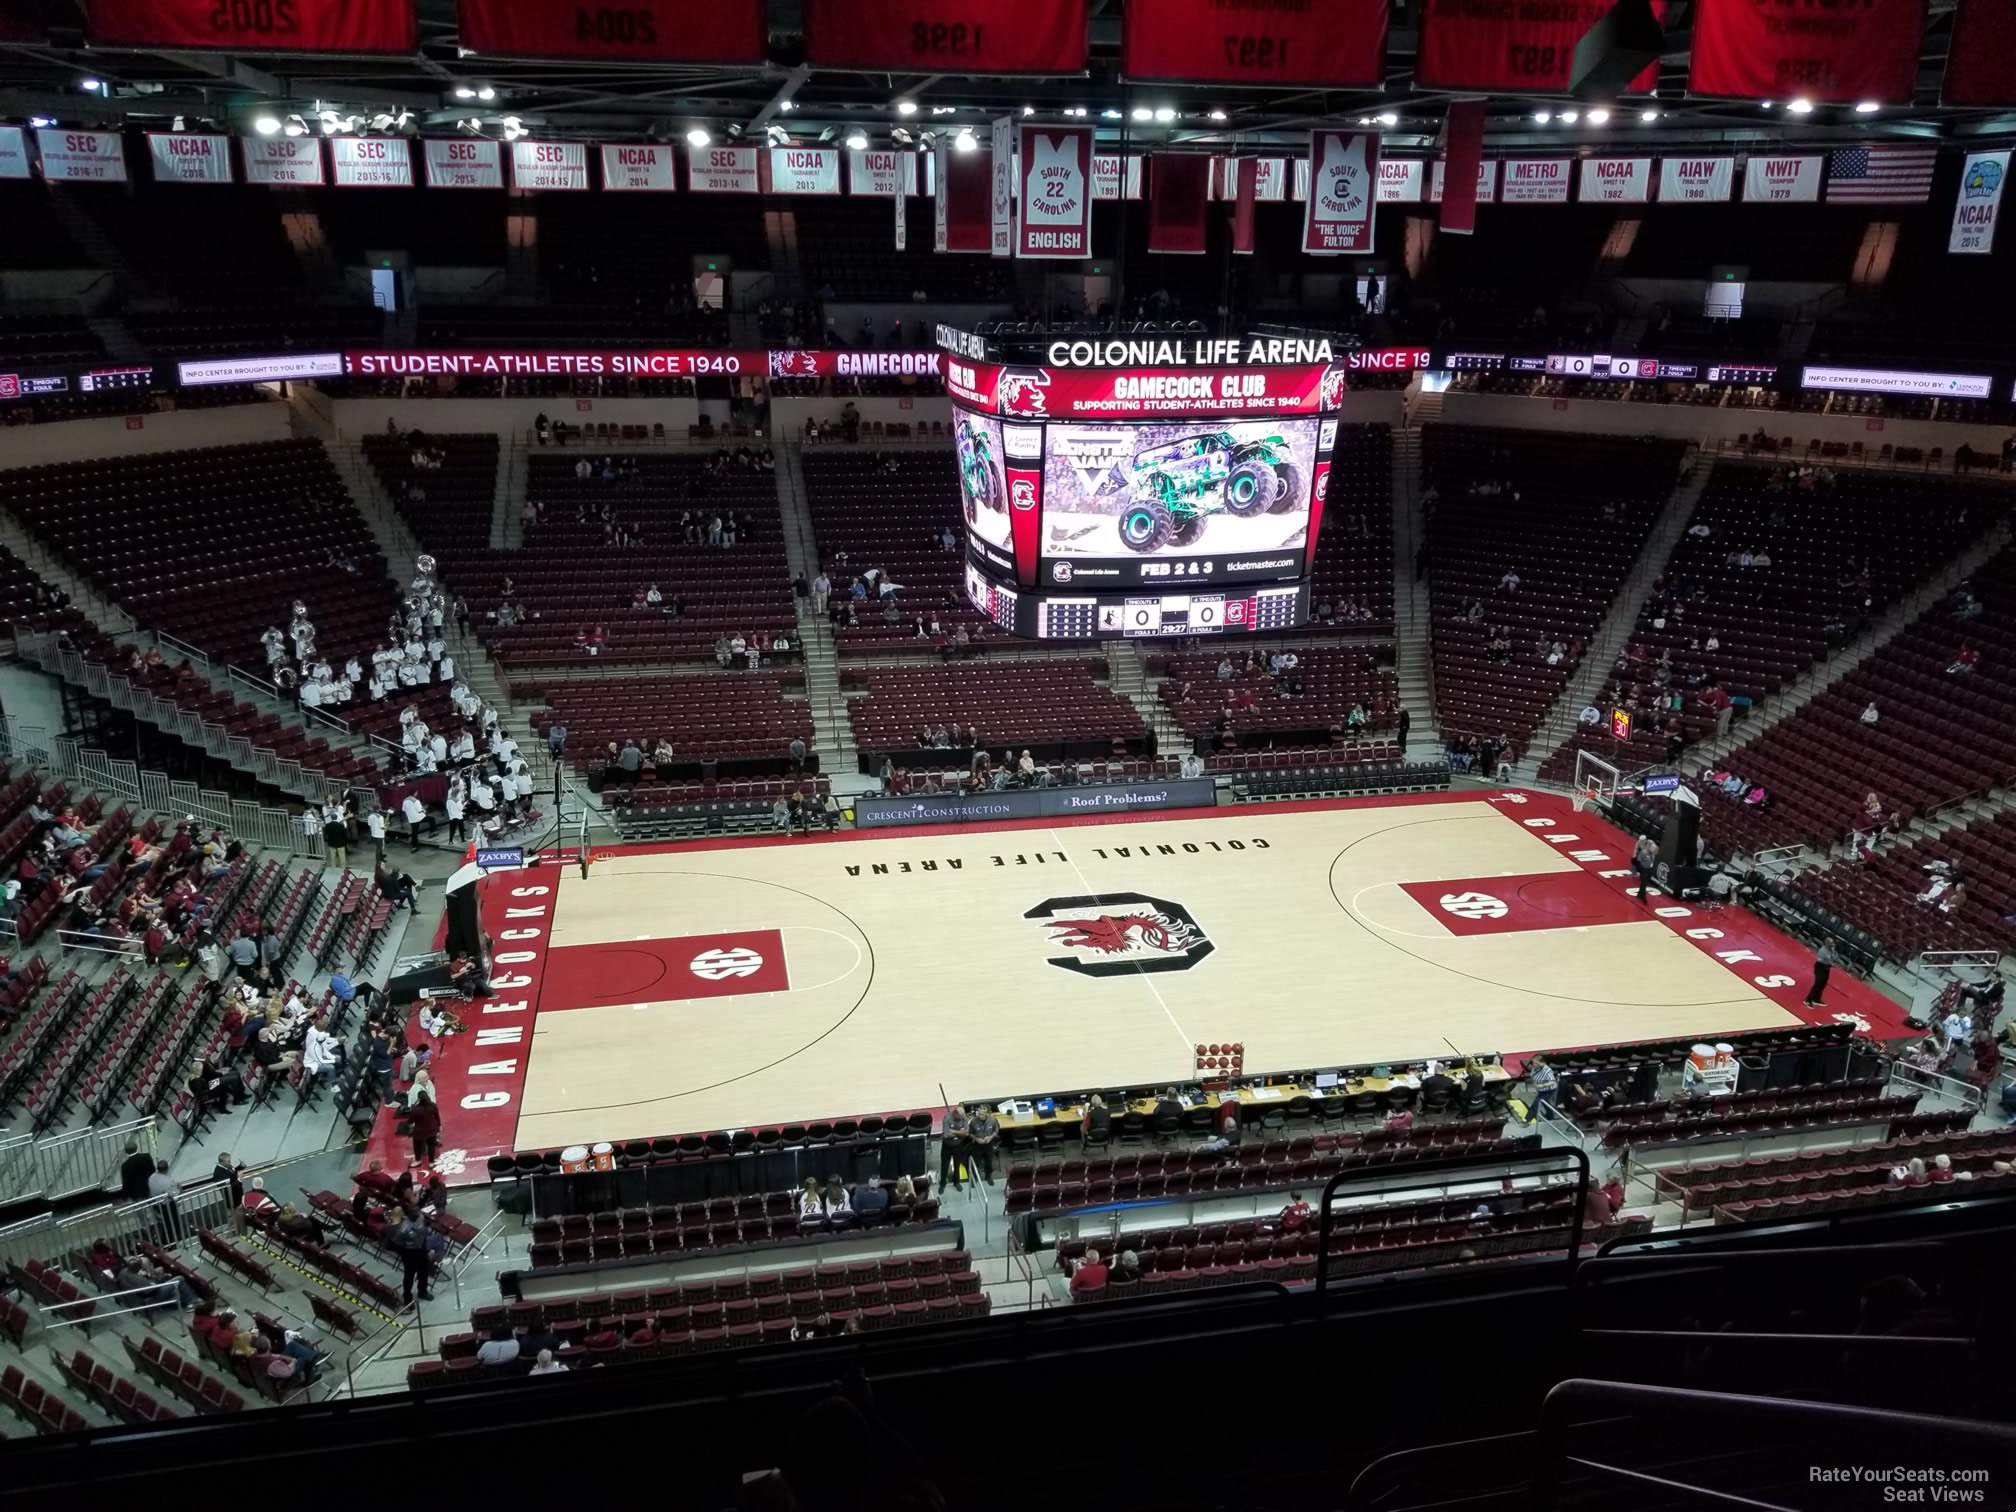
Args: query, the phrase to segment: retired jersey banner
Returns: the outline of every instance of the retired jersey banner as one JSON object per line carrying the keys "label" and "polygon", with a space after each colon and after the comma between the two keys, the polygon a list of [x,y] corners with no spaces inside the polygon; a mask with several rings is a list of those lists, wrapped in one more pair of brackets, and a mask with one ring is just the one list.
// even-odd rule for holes
{"label": "retired jersey banner", "polygon": [[[1574,51],[1582,36],[1611,12],[1614,0],[1559,0],[1544,5],[1480,4],[1475,0],[1425,0],[1414,77],[1421,87],[1528,94],[1568,92]],[[1648,93],[1657,87],[1658,69],[1656,61],[1625,86],[1628,92]],[[1653,15],[1663,19],[1664,0],[1652,0]]]}
{"label": "retired jersey banner", "polygon": [[1199,256],[1206,251],[1211,159],[1193,155],[1157,155],[1151,161],[1149,194],[1150,220],[1148,251]]}
{"label": "retired jersey banner", "polygon": [[815,67],[932,74],[1061,76],[1085,73],[1088,55],[1088,0],[801,0],[806,59]]}
{"label": "retired jersey banner", "polygon": [[1688,90],[1698,95],[1753,99],[1802,97],[1816,101],[1907,103],[1912,102],[1927,0],[1856,0],[1851,4],[1785,4],[1780,0],[1696,0]]}
{"label": "retired jersey banner", "polygon": [[1752,153],[1745,164],[1743,200],[1747,203],[1815,203],[1819,202],[1825,154],[1771,155]]}
{"label": "retired jersey banner", "polygon": [[1318,130],[1311,133],[1311,187],[1305,210],[1302,251],[1322,255],[1361,254],[1372,250],[1379,160],[1379,139],[1376,133]]}
{"label": "retired jersey banner", "polygon": [[1954,20],[1941,97],[1946,105],[1990,107],[2016,105],[2016,14],[2016,0],[1959,0]]}
{"label": "retired jersey banner", "polygon": [[1097,201],[1141,199],[1143,157],[1136,154],[1124,155],[1095,153],[1093,157],[1093,198]]}
{"label": "retired jersey banner", "polygon": [[78,129],[44,128],[36,130],[36,141],[44,179],[50,181],[111,183],[127,181],[121,134],[115,131],[94,131]]}
{"label": "retired jersey banner", "polygon": [[1013,239],[1017,258],[1082,258],[1090,256],[1093,127],[1038,126],[1027,122],[1018,124],[1015,165],[1020,220]]}
{"label": "retired jersey banner", "polygon": [[1970,153],[1965,162],[1957,196],[1949,243],[1949,253],[1984,255],[1992,252],[2003,189],[2010,165],[2011,154],[2009,150]]}
{"label": "retired jersey banner", "polygon": [[1662,203],[1725,203],[1731,199],[1734,179],[1734,157],[1669,157],[1660,159],[1658,200]]}
{"label": "retired jersey banner", "polygon": [[922,192],[918,164],[920,154],[911,150],[850,149],[848,153],[848,193],[855,196],[889,197],[899,195],[916,195]]}
{"label": "retired jersey banner", "polygon": [[1498,202],[1504,204],[1567,204],[1575,163],[1564,158],[1532,159],[1508,158],[1500,161]]}
{"label": "retired jersey banner", "polygon": [[620,0],[615,4],[560,4],[553,0],[459,0],[457,43],[475,53],[506,57],[602,59],[713,64],[762,65],[767,51],[765,0],[710,0],[703,6],[680,0]]}
{"label": "retired jersey banner", "polygon": [[[1322,4],[1229,4],[1224,0],[1129,0],[1122,35],[1122,76],[1128,80],[1169,83],[1218,83],[1254,87],[1367,88],[1382,84],[1388,7],[1385,0],[1328,0]],[[1223,198],[1237,196],[1237,178]]]}
{"label": "retired jersey banner", "polygon": [[675,148],[669,143],[601,144],[602,187],[607,191],[626,192],[673,192],[676,188]]}
{"label": "retired jersey banner", "polygon": [[1394,159],[1381,157],[1379,171],[1377,197],[1381,203],[1420,203],[1425,192],[1425,162],[1420,159]]}
{"label": "retired jersey banner", "polygon": [[590,188],[587,144],[582,142],[529,141],[520,139],[510,143],[512,184],[519,191],[585,191]]}
{"label": "retired jersey banner", "polygon": [[1580,164],[1579,200],[1584,203],[1648,203],[1651,192],[1653,158],[1586,158]]}
{"label": "retired jersey banner", "polygon": [[422,139],[422,158],[429,188],[468,189],[503,189],[502,148],[498,142],[478,139]]}
{"label": "retired jersey banner", "polygon": [[1252,254],[1256,245],[1256,214],[1257,192],[1262,162],[1256,159],[1220,159],[1219,164],[1220,177],[1230,177],[1233,192],[1234,210],[1232,226],[1231,249],[1234,254]]}
{"label": "retired jersey banner", "polygon": [[31,175],[24,129],[17,126],[0,126],[0,179],[28,179]]}
{"label": "retired jersey banner", "polygon": [[840,176],[840,149],[828,147],[783,147],[769,149],[769,192],[786,194],[839,195],[841,191]]}
{"label": "retired jersey banner", "polygon": [[277,136],[272,138],[256,137],[240,138],[247,183],[284,187],[322,186],[325,182],[321,141],[308,135],[296,138]]}
{"label": "retired jersey banner", "polygon": [[87,33],[94,45],[176,49],[277,50],[300,53],[413,53],[419,48],[413,0],[89,0]]}
{"label": "retired jersey banner", "polygon": [[760,192],[757,148],[739,146],[719,147],[689,148],[689,187],[694,193],[756,194]]}
{"label": "retired jersey banner", "polygon": [[327,141],[333,167],[333,182],[336,187],[412,187],[413,179],[409,141],[403,138],[375,138],[331,137]]}
{"label": "retired jersey banner", "polygon": [[991,211],[994,182],[991,154],[980,152],[957,152],[943,136],[933,145],[935,186],[934,199],[934,251],[953,253],[989,253],[992,247]]}
{"label": "retired jersey banner", "polygon": [[229,184],[234,182],[228,137],[220,134],[196,133],[147,133],[154,181],[164,183],[209,184]]}

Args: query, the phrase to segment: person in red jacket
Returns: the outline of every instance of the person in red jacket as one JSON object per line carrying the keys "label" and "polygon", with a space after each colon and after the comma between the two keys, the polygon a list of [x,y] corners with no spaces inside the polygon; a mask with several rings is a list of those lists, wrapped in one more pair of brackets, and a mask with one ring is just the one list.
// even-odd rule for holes
{"label": "person in red jacket", "polygon": [[1073,1267],[1070,1283],[1070,1291],[1074,1298],[1104,1289],[1107,1283],[1109,1270],[1097,1249],[1088,1249],[1082,1259]]}

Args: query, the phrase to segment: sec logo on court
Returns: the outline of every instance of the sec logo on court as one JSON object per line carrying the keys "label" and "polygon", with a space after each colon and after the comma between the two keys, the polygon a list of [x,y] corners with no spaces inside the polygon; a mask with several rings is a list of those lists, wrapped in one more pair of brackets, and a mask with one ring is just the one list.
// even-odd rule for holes
{"label": "sec logo on court", "polygon": [[1024,918],[1040,921],[1047,934],[1046,943],[1067,953],[1047,956],[1048,964],[1079,974],[1096,977],[1186,971],[1210,955],[1215,948],[1204,929],[1184,905],[1136,892],[1049,898],[1026,912]]}
{"label": "sec logo on court", "polygon": [[1503,900],[1489,894],[1473,891],[1443,895],[1439,900],[1440,908],[1459,918],[1474,920],[1504,918],[1510,910]]}
{"label": "sec logo on court", "polygon": [[701,952],[692,959],[688,968],[693,975],[707,981],[717,981],[752,976],[762,969],[764,962],[763,955],[751,949],[739,947],[726,950],[712,949]]}

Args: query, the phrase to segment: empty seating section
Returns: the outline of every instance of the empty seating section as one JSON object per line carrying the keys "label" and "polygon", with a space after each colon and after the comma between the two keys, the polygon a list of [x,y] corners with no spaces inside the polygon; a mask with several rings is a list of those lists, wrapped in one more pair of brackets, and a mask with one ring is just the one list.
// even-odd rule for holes
{"label": "empty seating section", "polygon": [[[827,450],[808,448],[802,458],[805,492],[821,559],[836,596],[844,598],[856,574],[877,567],[899,585],[896,618],[887,620],[871,598],[860,605],[859,625],[837,625],[833,634],[839,653],[908,646],[930,648],[937,643],[916,640],[913,621],[919,610],[938,619],[945,639],[964,626],[971,637],[991,628],[986,615],[971,606],[964,591],[964,535],[956,459],[948,447],[878,455],[861,449]],[[944,551],[941,537],[947,528],[953,531],[957,549]]]}
{"label": "empty seating section", "polygon": [[[1439,720],[1444,733],[1509,737],[1515,752],[1521,750],[1577,665],[1583,646],[1615,597],[1651,525],[1674,485],[1682,448],[1678,443],[1647,438],[1521,432],[1434,425],[1423,428],[1424,499],[1434,497],[1427,528],[1432,586],[1432,655]],[[1495,627],[1511,642],[1509,655],[1490,652]],[[1565,650],[1558,664],[1549,666],[1542,648],[1558,640]],[[1516,589],[1502,581],[1516,573]]]}
{"label": "empty seating section", "polygon": [[[2016,814],[2004,813],[1902,848],[1868,857],[1863,863],[1808,870],[1796,878],[1796,889],[1849,924],[1877,938],[1889,958],[1904,962],[1925,951],[1986,948],[2016,952],[2016,927],[2009,922],[2016,913]],[[1967,896],[1959,909],[1950,913],[1915,900],[1931,886],[1926,867],[1942,859],[1959,874]]]}
{"label": "empty seating section", "polygon": [[[1339,423],[1333,451],[1310,594],[1312,610],[1325,601],[1333,605],[1333,626],[1344,631],[1390,632],[1393,617],[1392,440],[1388,426]],[[1344,607],[1346,600],[1366,613],[1347,618]]]}
{"label": "empty seating section", "polygon": [[[1487,236],[1438,238],[1433,269],[1434,299],[1454,329],[1441,338],[1466,351],[1545,349],[1552,335],[1584,334],[1597,317],[1568,314],[1562,307],[1585,293],[1585,281],[1611,234],[1616,216],[1600,206],[1495,206],[1479,218]],[[1576,345],[1551,350],[1610,350]],[[1688,276],[1701,277],[1705,262]]]}
{"label": "empty seating section", "polygon": [[[1149,675],[1164,675],[1157,695],[1188,736],[1209,733],[1225,708],[1230,708],[1228,750],[1334,748],[1342,760],[1391,760],[1398,752],[1389,736],[1397,718],[1397,685],[1390,647],[1344,646],[1297,648],[1298,666],[1281,678],[1245,671],[1233,645],[1216,653],[1146,659]],[[1228,679],[1217,675],[1220,664],[1231,660],[1235,674]],[[1282,696],[1291,679],[1303,689],[1298,696]],[[1354,708],[1362,717],[1356,724],[1350,720]]]}
{"label": "empty seating section", "polygon": [[[546,523],[527,525],[519,552],[437,548],[445,580],[470,601],[482,640],[506,667],[711,659],[718,639],[741,634],[767,646],[779,635],[796,644],[797,626],[772,473],[750,469],[713,470],[707,456],[646,451],[637,455],[638,476],[626,481],[575,477],[582,452],[533,449],[526,494],[544,506]],[[733,548],[707,546],[704,526],[714,516],[732,512],[741,526]],[[622,524],[642,537],[639,545],[612,547],[600,511],[605,503]],[[576,646],[576,634],[597,624],[606,628],[607,645],[593,661]],[[526,612],[528,622],[502,627],[494,619],[509,583],[511,601]],[[667,600],[662,610],[633,607],[633,596],[654,583]],[[692,516],[695,540],[681,526],[681,515]],[[683,616],[669,613],[675,599],[683,603]]]}
{"label": "empty seating section", "polygon": [[[908,302],[920,288],[931,301],[992,304],[1012,300],[1012,286],[1003,268],[987,259],[938,256],[932,252],[932,211],[929,199],[907,198],[908,250],[898,251],[892,245],[893,206],[885,198],[799,197],[789,200],[787,214],[795,218],[797,248],[804,267],[804,287],[840,301]],[[857,331],[837,332],[848,343],[856,341]],[[876,330],[878,344],[886,333]]]}
{"label": "empty seating section", "polygon": [[404,249],[417,267],[501,268],[507,257],[506,218],[511,201],[507,191],[458,190],[441,213],[426,213],[412,196],[394,193],[362,194],[332,187],[305,191],[303,197],[315,213],[325,241],[341,264],[363,265],[370,253]]}
{"label": "empty seating section", "polygon": [[784,682],[776,672],[729,672],[649,679],[617,679],[557,682],[547,693],[548,708],[533,716],[533,726],[542,733],[557,723],[568,729],[567,753],[578,771],[596,770],[610,765],[607,746],[635,739],[643,753],[647,777],[652,772],[652,755],[660,739],[669,742],[680,767],[703,761],[787,762],[791,739],[813,740],[809,703],[787,699]]}
{"label": "empty seating section", "polygon": [[[38,182],[16,182],[11,180],[0,183],[0,212],[8,229],[7,245],[0,261],[9,270],[85,269],[93,266],[92,258],[78,246],[51,205],[52,196],[66,191]],[[88,193],[77,196],[88,202]]]}
{"label": "empty seating section", "polygon": [[[1552,760],[1543,776],[1563,781],[1572,774],[1574,748],[1585,745],[1628,769],[1662,760],[1665,700],[1677,691],[1687,694],[1679,718],[1690,742],[1712,735],[1716,718],[1704,695],[1718,681],[1732,697],[1756,702],[1777,693],[1850,635],[1865,612],[1874,618],[1977,536],[2006,502],[2005,488],[1852,468],[1829,474],[1740,462],[1717,462],[1684,536],[1638,615],[1627,657],[1596,702],[1599,708],[1630,707],[1640,716],[1630,749],[1617,758],[1607,729],[1578,730],[1574,742]],[[1654,681],[1662,653],[1671,662],[1670,684],[1663,689]],[[1730,557],[1763,551],[1769,567],[1744,566]]]}
{"label": "empty seating section", "polygon": [[[1841,839],[1858,823],[1867,793],[1876,792],[1883,812],[1912,816],[2016,778],[2016,551],[2003,551],[1976,576],[1972,586],[1983,611],[1974,619],[1955,618],[1950,600],[1928,611],[1840,681],[1753,742],[1730,753],[1721,764],[1752,784],[1763,784],[1773,800],[1761,809],[1712,794],[1703,798],[1702,833],[1721,854],[1801,842],[1823,848]],[[1972,673],[1948,674],[1963,644],[1980,654]],[[1865,724],[1862,714],[1873,701],[1879,722]]]}
{"label": "empty seating section", "polygon": [[849,712],[857,746],[863,753],[915,752],[923,728],[958,723],[978,730],[982,744],[991,751],[1030,749],[1045,757],[1137,752],[1147,732],[1140,714],[1125,697],[1093,679],[1095,671],[1105,671],[1103,659],[1030,659],[996,664],[868,668],[854,675],[865,681],[867,697],[850,701]]}
{"label": "empty seating section", "polygon": [[[1659,1188],[1672,1188],[1686,1211],[1697,1212],[1770,1198],[1839,1196],[1844,1207],[1864,1206],[1887,1187],[1890,1171],[1917,1158],[1930,1167],[1938,1155],[1946,1155],[1953,1170],[1971,1172],[1974,1180],[1993,1179],[1993,1163],[2016,1158],[2016,1135],[2005,1129],[1983,1129],[1803,1152],[1781,1153],[1659,1171],[1655,1179]],[[1986,1195],[1970,1183],[1963,1195]],[[1923,1197],[1925,1187],[1910,1189]]]}
{"label": "empty seating section", "polygon": [[1659,1105],[1613,1120],[1605,1127],[1603,1144],[1610,1149],[1630,1148],[1641,1151],[1659,1146],[1751,1138],[1881,1124],[1890,1129],[1893,1137],[1901,1131],[1900,1121],[1912,1115],[1918,1096],[1885,1097],[1881,1084],[1725,1107],[1726,1099],[1715,1099],[1705,1108]]}
{"label": "empty seating section", "polygon": [[441,467],[424,469],[412,465],[413,447],[395,435],[375,433],[365,436],[362,449],[397,508],[422,544],[445,565],[487,551],[491,539],[499,454],[499,439],[493,434],[427,434],[427,445],[442,454]]}
{"label": "empty seating section", "polygon": [[[0,320],[0,362],[10,369],[71,364],[97,364],[108,358],[100,339],[80,318],[40,317],[8,317]],[[0,205],[9,197],[0,194]]]}

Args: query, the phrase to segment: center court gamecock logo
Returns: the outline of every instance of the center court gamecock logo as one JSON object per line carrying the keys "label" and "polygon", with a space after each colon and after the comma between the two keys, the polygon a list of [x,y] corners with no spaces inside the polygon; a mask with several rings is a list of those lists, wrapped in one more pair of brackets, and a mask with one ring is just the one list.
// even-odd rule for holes
{"label": "center court gamecock logo", "polygon": [[757,951],[743,947],[725,950],[712,949],[701,952],[692,959],[688,968],[693,975],[707,981],[718,981],[755,975],[764,966],[764,957]]}
{"label": "center court gamecock logo", "polygon": [[1183,905],[1143,894],[1127,893],[1051,898],[1024,913],[1027,919],[1041,921],[1047,943],[1066,952],[1046,957],[1050,965],[1082,975],[1101,977],[1188,970],[1213,952],[1215,947],[1204,930]]}
{"label": "center court gamecock logo", "polygon": [[1489,894],[1478,892],[1444,894],[1439,900],[1440,908],[1457,917],[1474,920],[1504,918],[1509,912],[1508,905],[1502,900]]}

